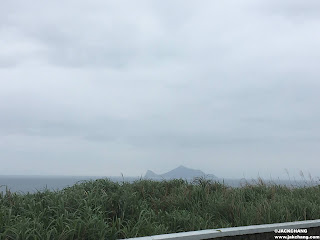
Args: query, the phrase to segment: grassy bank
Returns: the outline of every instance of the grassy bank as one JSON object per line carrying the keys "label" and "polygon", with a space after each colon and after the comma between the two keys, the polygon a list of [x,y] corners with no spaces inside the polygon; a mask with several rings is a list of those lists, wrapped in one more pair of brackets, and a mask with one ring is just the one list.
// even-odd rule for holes
{"label": "grassy bank", "polygon": [[239,188],[231,188],[219,183],[212,182],[204,179],[196,179],[192,184],[182,180],[164,181],[160,182],[145,180],[140,180],[133,183],[115,183],[106,179],[101,179],[77,184],[64,190],[53,192],[48,190],[31,194],[6,193],[0,195],[0,239],[103,239],[114,239],[186,231],[270,223],[316,219],[320,219],[320,186],[291,189],[287,187],[275,185],[267,186],[260,180],[257,185],[249,185]]}

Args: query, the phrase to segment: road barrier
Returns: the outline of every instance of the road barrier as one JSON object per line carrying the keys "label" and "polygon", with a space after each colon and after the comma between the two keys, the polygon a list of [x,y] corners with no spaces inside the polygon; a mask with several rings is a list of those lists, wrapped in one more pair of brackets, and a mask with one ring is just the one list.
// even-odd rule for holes
{"label": "road barrier", "polygon": [[241,240],[247,240],[253,239],[257,240],[274,239],[296,239],[294,238],[279,238],[276,236],[313,236],[313,238],[295,238],[298,239],[320,239],[320,219],[315,220],[301,221],[292,222],[269,224],[260,225],[256,225],[237,227],[216,229],[195,231],[150,236],[145,237],[129,238],[131,240],[211,240],[209,239],[218,240]]}

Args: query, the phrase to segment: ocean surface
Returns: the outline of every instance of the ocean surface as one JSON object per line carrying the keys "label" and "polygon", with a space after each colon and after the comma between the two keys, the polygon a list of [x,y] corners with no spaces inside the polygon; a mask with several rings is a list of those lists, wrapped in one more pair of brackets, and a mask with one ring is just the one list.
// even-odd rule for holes
{"label": "ocean surface", "polygon": [[[84,181],[93,180],[104,178],[107,178],[115,182],[121,182],[125,181],[132,182],[141,179],[141,177],[108,177],[98,176],[96,177],[88,176],[29,176],[0,176],[0,192],[5,193],[7,188],[10,192],[26,193],[30,192],[31,193],[48,189],[52,191],[57,191],[62,189]],[[296,181],[292,180],[273,180],[273,183],[290,187],[314,186],[320,184],[320,182],[314,181],[313,182],[305,180]],[[219,178],[217,181],[225,184],[232,187],[240,187],[247,182],[254,184],[258,180],[232,179],[223,179]],[[265,180],[265,182],[270,183],[270,180]]]}

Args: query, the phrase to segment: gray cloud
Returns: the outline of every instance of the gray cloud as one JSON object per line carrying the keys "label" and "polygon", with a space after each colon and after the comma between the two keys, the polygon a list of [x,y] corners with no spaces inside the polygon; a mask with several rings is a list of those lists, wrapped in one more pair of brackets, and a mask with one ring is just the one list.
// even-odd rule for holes
{"label": "gray cloud", "polygon": [[309,1],[307,5],[306,3],[301,0],[285,1],[279,1],[271,0],[273,1],[268,1],[268,3],[263,3],[260,7],[264,10],[270,14],[275,14],[281,16],[283,16],[293,18],[300,18],[301,21],[304,21],[309,18],[318,18],[318,15],[320,11],[320,4],[318,1],[314,0]]}
{"label": "gray cloud", "polygon": [[[318,63],[320,52],[318,46],[320,35],[316,30],[320,20],[317,13],[320,9],[318,1],[278,1],[258,2],[249,0],[221,2],[204,1],[200,3],[180,1],[161,2],[157,1],[119,2],[94,0],[90,2],[73,0],[63,3],[34,0],[32,4],[21,1],[3,1],[0,12],[0,158],[7,166],[1,173],[19,174],[26,168],[30,174],[56,174],[111,175],[115,172],[123,172],[128,175],[139,175],[151,168],[163,172],[182,164],[199,169],[206,169],[216,175],[229,177],[256,176],[256,172],[281,175],[282,168],[319,171],[317,161],[320,129],[319,94],[320,89]],[[28,168],[31,162],[35,169]],[[235,166],[230,170],[225,166]]]}

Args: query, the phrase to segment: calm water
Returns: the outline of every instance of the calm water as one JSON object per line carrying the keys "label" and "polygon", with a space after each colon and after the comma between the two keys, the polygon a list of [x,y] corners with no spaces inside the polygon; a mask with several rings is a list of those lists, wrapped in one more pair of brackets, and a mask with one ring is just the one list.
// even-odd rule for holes
{"label": "calm water", "polygon": [[[60,190],[66,187],[71,186],[75,184],[80,181],[93,180],[104,178],[108,178],[115,182],[122,182],[123,180],[131,182],[140,179],[140,177],[97,177],[72,177],[58,176],[54,177],[32,176],[0,176],[0,192],[5,192],[7,187],[12,192],[18,192],[23,193],[40,191],[46,188],[52,190]],[[292,187],[298,187],[308,185],[315,185],[320,184],[320,182],[300,181],[293,181],[277,180],[273,182],[277,183],[275,184],[286,185]],[[245,183],[245,179],[218,179],[219,182],[223,182],[227,185],[234,187],[238,187]],[[253,182],[251,180],[247,182]]]}

